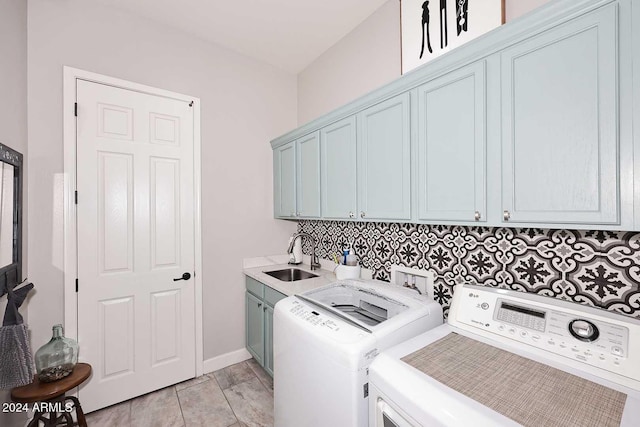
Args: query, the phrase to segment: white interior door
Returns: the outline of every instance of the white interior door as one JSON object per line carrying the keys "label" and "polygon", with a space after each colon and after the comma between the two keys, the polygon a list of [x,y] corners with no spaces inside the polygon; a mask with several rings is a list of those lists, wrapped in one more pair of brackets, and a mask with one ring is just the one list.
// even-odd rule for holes
{"label": "white interior door", "polygon": [[[80,359],[93,365],[93,376],[80,391],[80,398],[87,412],[131,398],[195,376],[194,195],[193,110],[186,102],[81,80],[77,80],[77,179],[78,201],[77,211],[78,249],[78,335]],[[191,279],[175,281],[187,272]]]}

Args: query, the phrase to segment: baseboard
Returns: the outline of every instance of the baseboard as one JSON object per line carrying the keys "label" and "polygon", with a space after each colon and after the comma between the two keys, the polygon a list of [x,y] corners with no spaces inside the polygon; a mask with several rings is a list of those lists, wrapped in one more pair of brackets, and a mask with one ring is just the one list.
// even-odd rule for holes
{"label": "baseboard", "polygon": [[204,374],[209,373],[243,361],[251,358],[252,357],[246,348],[243,348],[238,350],[227,353],[208,359],[204,360],[203,364]]}

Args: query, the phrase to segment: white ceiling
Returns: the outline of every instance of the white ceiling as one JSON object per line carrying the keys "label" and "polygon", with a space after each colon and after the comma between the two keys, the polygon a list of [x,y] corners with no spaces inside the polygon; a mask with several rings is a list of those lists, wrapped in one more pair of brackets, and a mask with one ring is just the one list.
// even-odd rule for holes
{"label": "white ceiling", "polygon": [[108,5],[114,6],[132,13],[181,30],[246,55],[266,62],[292,73],[298,73],[385,3],[388,0],[89,0]]}

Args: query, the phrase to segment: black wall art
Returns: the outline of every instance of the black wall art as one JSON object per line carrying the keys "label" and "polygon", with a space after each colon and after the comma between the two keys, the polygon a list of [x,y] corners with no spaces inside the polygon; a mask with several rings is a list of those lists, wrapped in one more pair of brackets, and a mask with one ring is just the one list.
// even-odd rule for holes
{"label": "black wall art", "polygon": [[[373,271],[374,278],[389,281],[391,265],[395,264],[435,271],[435,298],[443,307],[446,315],[455,284],[469,283],[535,293],[611,310],[640,319],[640,232],[540,229],[534,228],[503,228],[364,222],[318,221],[299,221],[298,230],[315,236],[318,242],[317,254],[322,258],[331,259],[333,253],[338,253],[346,246],[353,246],[362,266]],[[303,247],[304,254],[310,254],[310,242],[305,240]]]}
{"label": "black wall art", "polygon": [[402,69],[403,73],[423,64],[436,57],[504,23],[504,0],[401,0]]}

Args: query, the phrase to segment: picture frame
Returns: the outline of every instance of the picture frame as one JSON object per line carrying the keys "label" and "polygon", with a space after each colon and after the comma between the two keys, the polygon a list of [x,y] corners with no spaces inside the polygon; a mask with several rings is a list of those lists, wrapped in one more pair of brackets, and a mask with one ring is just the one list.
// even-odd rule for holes
{"label": "picture frame", "polygon": [[403,74],[487,32],[505,23],[505,0],[400,0],[401,40],[401,73]]}

